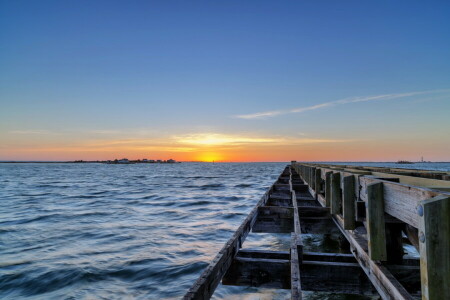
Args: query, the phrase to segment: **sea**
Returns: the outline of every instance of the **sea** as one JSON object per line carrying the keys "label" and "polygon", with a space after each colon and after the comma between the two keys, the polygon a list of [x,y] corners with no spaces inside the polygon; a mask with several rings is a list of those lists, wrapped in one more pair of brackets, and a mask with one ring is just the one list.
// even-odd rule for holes
{"label": "sea", "polygon": [[[93,163],[0,163],[0,299],[180,299],[238,227],[267,189],[277,178],[288,163],[207,163],[139,164],[120,165]],[[219,285],[212,299],[290,299],[290,291],[247,287],[232,287]],[[285,250],[289,248],[290,234],[251,233],[244,244],[244,248]],[[383,163],[354,163],[360,165],[418,168],[450,172],[450,163],[433,163],[406,165]],[[316,236],[308,236],[305,243],[306,251],[327,251],[325,243]],[[358,297],[305,292],[305,299],[367,299]]]}

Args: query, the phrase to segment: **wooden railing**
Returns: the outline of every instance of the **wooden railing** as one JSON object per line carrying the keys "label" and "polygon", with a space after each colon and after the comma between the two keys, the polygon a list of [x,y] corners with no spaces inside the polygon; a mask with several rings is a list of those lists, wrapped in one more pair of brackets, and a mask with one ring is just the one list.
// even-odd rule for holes
{"label": "wooden railing", "polygon": [[[383,173],[381,169],[358,169],[354,167],[293,162],[292,166],[309,186],[309,190],[324,207],[329,207],[335,222],[350,243],[354,255],[381,296],[385,299],[413,299],[385,267],[385,262],[402,260],[403,255],[402,241],[402,231],[418,249],[420,254],[420,267],[422,299],[450,299],[450,193],[443,190],[450,185],[448,181],[434,179],[431,172],[426,173],[427,178],[417,178],[391,172]],[[354,232],[356,222],[363,222],[368,234],[363,238]],[[422,184],[426,187],[405,184],[410,182]],[[427,187],[431,185],[433,189]]]}

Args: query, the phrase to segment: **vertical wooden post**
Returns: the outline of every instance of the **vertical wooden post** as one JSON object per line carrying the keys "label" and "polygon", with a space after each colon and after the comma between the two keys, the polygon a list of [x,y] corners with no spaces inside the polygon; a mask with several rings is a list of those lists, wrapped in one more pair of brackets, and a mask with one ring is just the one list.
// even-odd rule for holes
{"label": "vertical wooden post", "polygon": [[311,170],[310,174],[312,175],[310,175],[311,181],[311,188],[316,192],[317,192],[316,189],[315,172],[316,168],[312,167]]}
{"label": "vertical wooden post", "polygon": [[308,174],[308,183],[310,187],[312,186],[311,177],[311,169],[313,168],[309,167],[308,168],[307,172]]}
{"label": "vertical wooden post", "polygon": [[450,197],[442,195],[421,202],[418,207],[419,221],[420,266],[421,272],[422,294],[422,299],[430,300],[437,299],[450,299]]}
{"label": "vertical wooden post", "polygon": [[326,172],[325,193],[325,195],[326,207],[330,207],[331,199],[331,180],[332,172],[330,171],[328,172]]}
{"label": "vertical wooden post", "polygon": [[322,192],[321,189],[321,170],[320,168],[316,168],[315,173],[315,182],[316,198],[317,199],[318,194]]}
{"label": "vertical wooden post", "polygon": [[367,196],[368,200],[366,204],[367,237],[368,241],[369,255],[372,260],[383,261],[387,260],[385,227],[384,212],[384,207],[383,184],[381,183],[374,183],[367,186]]}
{"label": "vertical wooden post", "polygon": [[342,195],[341,191],[340,182],[340,174],[338,171],[337,173],[333,173],[331,177],[331,204],[330,206],[331,210],[331,214],[340,214],[341,212]]}
{"label": "vertical wooden post", "polygon": [[355,189],[355,178],[352,174],[351,176],[345,176],[343,179],[343,208],[344,230],[355,230],[355,208],[356,204]]}

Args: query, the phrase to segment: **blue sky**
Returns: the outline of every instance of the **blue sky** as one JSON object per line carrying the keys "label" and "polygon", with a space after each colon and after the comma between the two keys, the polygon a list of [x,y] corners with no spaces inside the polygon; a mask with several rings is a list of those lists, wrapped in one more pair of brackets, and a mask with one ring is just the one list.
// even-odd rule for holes
{"label": "blue sky", "polygon": [[[393,157],[370,154],[364,159],[395,159],[403,152],[407,158],[419,156],[424,152],[433,159],[450,159],[450,136],[447,123],[450,106],[450,2],[443,1],[278,1],[0,1],[0,140],[0,159],[48,159],[70,147],[78,147],[79,151],[58,158],[96,157],[81,150],[87,142],[107,142],[127,139],[166,140],[175,148],[174,137],[216,135],[232,137],[270,137],[296,144],[299,139],[317,140],[320,148],[322,140],[347,142],[364,152],[363,141],[391,146],[398,150]],[[285,111],[348,99],[413,93],[413,95],[327,106],[303,112],[248,119],[235,117],[270,111]],[[244,148],[267,146],[264,151],[269,152],[272,146],[259,142],[243,142],[238,145],[223,145]],[[344,154],[337,155],[331,150],[316,159],[350,159]],[[112,150],[108,155],[138,155],[131,149]],[[286,160],[297,152],[300,158],[304,149],[286,151]],[[158,153],[164,153],[162,145]]]}

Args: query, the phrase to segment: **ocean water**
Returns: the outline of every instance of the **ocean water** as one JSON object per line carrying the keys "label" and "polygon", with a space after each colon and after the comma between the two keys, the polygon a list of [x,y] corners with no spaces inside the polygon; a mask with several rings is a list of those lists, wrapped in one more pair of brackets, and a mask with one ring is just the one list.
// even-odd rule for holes
{"label": "ocean water", "polygon": [[[201,163],[115,165],[98,164],[0,164],[0,299],[163,299],[180,298],[187,290],[240,224],[266,190],[276,179],[286,164],[282,163],[219,164]],[[254,245],[268,244],[274,249],[279,241],[275,236],[265,240],[262,235],[258,244],[258,239],[252,241]],[[232,289],[216,294],[220,299],[234,293]]]}
{"label": "ocean water", "polygon": [[[178,299],[183,295],[230,237],[267,189],[278,177],[287,163],[229,163],[219,164],[203,163],[119,165],[91,164],[38,163],[34,164],[0,164],[0,299]],[[219,286],[214,295],[214,299],[289,299],[289,291]],[[243,245],[247,248],[285,250],[289,248],[289,235],[277,234],[251,234]],[[320,249],[320,242],[312,239],[310,247]],[[309,294],[309,299],[324,299],[323,295]],[[330,299],[351,299],[339,296],[330,296]]]}

